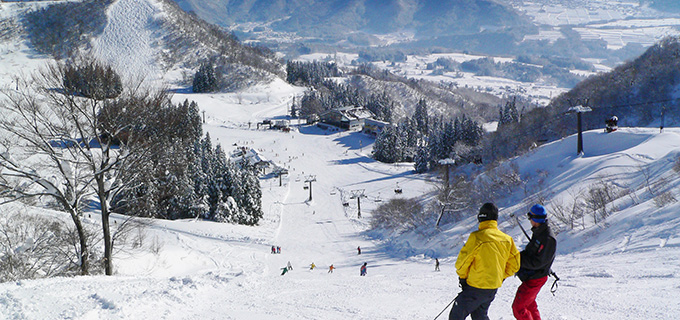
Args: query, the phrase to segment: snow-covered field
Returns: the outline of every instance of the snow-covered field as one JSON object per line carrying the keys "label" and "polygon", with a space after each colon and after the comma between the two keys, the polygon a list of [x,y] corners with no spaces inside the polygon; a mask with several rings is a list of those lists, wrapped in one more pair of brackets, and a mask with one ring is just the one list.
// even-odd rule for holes
{"label": "snow-covered field", "polygon": [[542,32],[537,36],[531,36],[527,39],[543,39],[554,41],[558,35],[557,31],[563,26],[573,26],[583,39],[600,39],[605,41],[609,49],[617,50],[629,43],[637,43],[646,47],[657,42],[665,36],[680,34],[680,22],[677,14],[664,13],[652,9],[642,1],[618,0],[583,0],[527,1],[505,0],[518,10],[533,18],[536,24],[542,26]]}
{"label": "snow-covered field", "polygon": [[[192,220],[154,222],[146,231],[143,249],[118,253],[114,258],[115,275],[16,281],[0,284],[0,319],[348,319],[433,319],[459,292],[454,265],[456,256],[468,234],[477,228],[473,217],[458,224],[443,225],[438,233],[424,237],[409,233],[388,242],[369,236],[368,227],[372,210],[392,197],[427,198],[435,176],[412,174],[412,164],[381,164],[369,158],[373,139],[358,132],[331,132],[313,126],[295,125],[290,133],[255,128],[259,120],[285,118],[290,99],[302,90],[277,80],[236,94],[175,94],[174,101],[196,100],[206,116],[205,130],[228,151],[234,144],[258,149],[263,156],[289,168],[280,187],[278,178],[262,178],[264,218],[258,226],[250,227]],[[558,254],[553,268],[562,280],[554,297],[545,286],[537,300],[544,319],[676,319],[680,313],[680,219],[677,201],[660,208],[655,206],[645,182],[666,179],[661,189],[679,197],[680,174],[671,169],[680,154],[680,128],[622,128],[608,135],[600,130],[584,132],[584,154],[577,157],[575,135],[540,147],[515,161],[523,177],[541,179],[548,201],[569,203],[577,193],[604,179],[632,192],[617,201],[607,222],[594,225],[588,216],[585,226],[558,234]],[[12,87],[11,75],[31,70],[45,62],[27,58],[23,44],[0,42],[0,81],[4,91]],[[508,214],[525,212],[524,193],[520,187],[515,194],[499,202],[501,209],[500,228],[513,237],[520,248],[526,243],[520,230],[512,221]],[[511,303],[520,281],[513,277],[505,281],[490,309],[491,319],[512,319]],[[358,202],[350,196],[362,192],[368,197],[360,199],[362,218],[358,218]],[[368,262],[368,276],[359,277],[359,266]],[[281,269],[290,261],[294,270],[281,276]],[[434,258],[441,260],[441,272],[434,272]],[[281,246],[281,254],[270,254],[271,245]],[[85,222],[96,225],[99,220],[95,213]],[[6,214],[15,207],[1,206],[0,214]],[[311,190],[303,188],[313,178]],[[403,190],[403,194],[394,194],[397,186]],[[331,263],[338,269],[328,274]],[[447,309],[439,319],[447,318]]]}

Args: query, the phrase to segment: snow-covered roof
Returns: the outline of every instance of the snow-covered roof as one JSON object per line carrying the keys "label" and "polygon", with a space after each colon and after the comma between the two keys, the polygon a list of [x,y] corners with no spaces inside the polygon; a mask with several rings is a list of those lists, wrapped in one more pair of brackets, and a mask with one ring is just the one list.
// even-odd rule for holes
{"label": "snow-covered roof", "polygon": [[368,119],[375,116],[369,110],[362,107],[351,106],[342,107],[333,109],[326,112],[326,114],[331,113],[340,113],[344,120],[353,120]]}
{"label": "snow-covered roof", "polygon": [[253,165],[268,165],[269,161],[263,156],[258,153],[256,149],[250,148],[242,147],[238,147],[230,153],[231,162],[232,161],[236,163],[240,163],[245,160],[248,164]]}

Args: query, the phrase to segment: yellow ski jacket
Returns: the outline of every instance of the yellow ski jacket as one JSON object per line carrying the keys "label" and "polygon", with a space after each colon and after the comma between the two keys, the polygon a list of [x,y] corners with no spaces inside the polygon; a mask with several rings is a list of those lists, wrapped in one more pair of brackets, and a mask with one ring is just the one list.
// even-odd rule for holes
{"label": "yellow ski jacket", "polygon": [[471,233],[467,241],[461,250],[458,256],[455,264],[458,276],[462,279],[466,279],[467,284],[473,287],[481,289],[496,289],[501,287],[503,280],[513,275],[519,270],[520,264],[520,254],[514,243],[513,238],[498,229],[496,220],[489,220],[480,222],[478,230]]}

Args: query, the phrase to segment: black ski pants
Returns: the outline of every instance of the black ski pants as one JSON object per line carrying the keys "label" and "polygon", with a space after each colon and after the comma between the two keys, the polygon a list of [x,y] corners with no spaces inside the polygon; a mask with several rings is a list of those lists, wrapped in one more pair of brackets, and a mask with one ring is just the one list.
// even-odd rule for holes
{"label": "black ski pants", "polygon": [[472,287],[468,285],[464,285],[462,290],[456,298],[449,315],[449,320],[464,320],[469,315],[471,315],[472,320],[488,320],[489,318],[487,314],[491,303],[494,299],[497,291],[497,289],[480,289]]}

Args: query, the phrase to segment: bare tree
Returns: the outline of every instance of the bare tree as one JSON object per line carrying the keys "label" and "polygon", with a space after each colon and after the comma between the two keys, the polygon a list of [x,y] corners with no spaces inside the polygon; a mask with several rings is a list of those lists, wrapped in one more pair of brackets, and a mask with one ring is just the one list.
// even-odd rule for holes
{"label": "bare tree", "polygon": [[680,173],[680,156],[676,158],[673,164],[673,166],[672,168],[674,172],[679,173]]}
{"label": "bare tree", "polygon": [[[1,144],[4,150],[0,150],[0,168],[4,177],[6,193],[16,198],[37,196],[50,196],[59,202],[65,211],[71,215],[77,229],[83,229],[79,217],[85,198],[94,196],[99,202],[101,213],[105,271],[107,275],[112,275],[112,241],[109,223],[109,202],[115,194],[128,187],[122,179],[122,168],[130,162],[143,161],[144,155],[130,152],[130,145],[136,142],[143,143],[143,139],[134,136],[134,126],[142,122],[137,119],[114,120],[114,116],[108,114],[103,110],[139,108],[157,101],[165,101],[168,95],[164,93],[152,94],[142,91],[141,86],[136,86],[114,99],[96,98],[107,96],[103,94],[92,94],[90,98],[77,95],[66,88],[64,81],[68,66],[60,63],[52,63],[32,77],[17,91],[6,91],[7,103],[2,106],[5,116],[0,122],[0,129],[6,132]],[[81,242],[83,274],[87,274],[86,242]],[[93,60],[84,60],[80,63],[98,63]],[[91,90],[108,90],[105,88],[95,88]]]}
{"label": "bare tree", "polygon": [[443,205],[439,208],[442,214],[440,223],[444,223],[457,222],[462,220],[468,216],[470,212],[474,212],[474,209],[478,204],[479,197],[473,196],[475,191],[473,183],[464,175],[456,175],[450,179],[451,181],[449,186],[445,185],[437,186],[437,201]]}
{"label": "bare tree", "polygon": [[575,229],[577,219],[582,218],[584,214],[583,211],[583,204],[581,198],[583,192],[570,190],[569,193],[570,194],[569,201],[565,203],[564,198],[557,198],[552,201],[550,205],[552,208],[553,215],[555,219],[564,224],[570,230]]}
{"label": "bare tree", "polygon": [[619,198],[621,193],[620,189],[609,181],[605,180],[605,178],[600,178],[600,180],[590,186],[584,197],[584,201],[587,208],[591,210],[595,225],[599,220],[604,219],[610,215],[610,214],[618,209],[611,203],[615,200]]}
{"label": "bare tree", "polygon": [[[75,229],[65,227],[62,219],[49,219],[36,213],[28,212],[24,209],[14,210],[10,209],[8,213],[0,217],[0,274],[0,282],[56,276],[67,276],[80,273],[80,259],[78,255],[78,238]],[[93,230],[86,228],[87,243],[91,246],[95,241]]]}
{"label": "bare tree", "polygon": [[393,231],[401,232],[414,229],[424,224],[428,217],[423,212],[423,206],[416,199],[394,198],[382,204],[372,212],[371,224],[371,228],[384,228]]}
{"label": "bare tree", "polygon": [[668,180],[668,179],[664,177],[660,177],[657,181],[655,181],[652,188],[658,192],[654,197],[653,200],[656,207],[661,208],[678,201],[674,195],[672,189],[667,187],[671,185]]}
{"label": "bare tree", "polygon": [[4,117],[0,119],[0,147],[0,167],[2,195],[7,199],[3,203],[35,197],[49,197],[56,201],[61,208],[69,214],[76,228],[79,239],[80,274],[84,275],[89,274],[88,246],[80,215],[84,206],[84,199],[89,193],[89,183],[84,164],[73,149],[63,147],[71,142],[62,139],[65,131],[70,131],[69,126],[65,124],[64,114],[50,108],[37,99],[37,95],[27,86],[28,82],[24,81],[17,92],[5,92],[7,102],[0,105]]}

